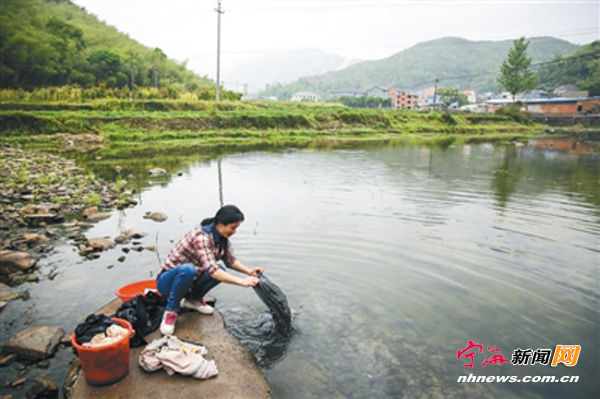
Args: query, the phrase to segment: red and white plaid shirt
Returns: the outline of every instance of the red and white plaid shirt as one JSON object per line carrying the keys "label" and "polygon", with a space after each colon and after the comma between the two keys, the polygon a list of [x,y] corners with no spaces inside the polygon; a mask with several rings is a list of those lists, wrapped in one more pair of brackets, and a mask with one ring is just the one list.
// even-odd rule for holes
{"label": "red and white plaid shirt", "polygon": [[[204,272],[212,276],[219,268],[217,262],[224,259],[224,254],[215,244],[212,234],[207,234],[199,228],[189,232],[180,240],[176,244],[168,256],[164,264],[161,268],[159,272],[170,270],[182,264],[190,263],[196,267],[196,276]],[[237,260],[229,246],[227,261],[225,264],[228,268]]]}

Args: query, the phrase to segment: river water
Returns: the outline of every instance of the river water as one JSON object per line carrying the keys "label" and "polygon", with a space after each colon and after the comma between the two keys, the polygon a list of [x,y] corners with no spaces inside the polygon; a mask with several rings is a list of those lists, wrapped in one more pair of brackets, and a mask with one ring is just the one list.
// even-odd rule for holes
{"label": "river water", "polygon": [[[218,209],[221,203],[239,205],[247,218],[231,241],[237,256],[249,267],[262,266],[267,276],[286,293],[296,334],[283,344],[271,345],[258,334],[266,316],[266,308],[252,290],[223,284],[212,291],[230,332],[253,350],[277,398],[524,397],[590,398],[599,396],[599,371],[600,162],[597,144],[555,140],[533,140],[523,147],[493,145],[488,143],[437,147],[376,144],[335,148],[259,150],[202,156],[135,157],[119,161],[124,175],[133,174],[140,183],[139,206],[113,214],[86,232],[87,237],[114,237],[129,227],[148,232],[141,244],[156,246],[157,251],[129,252],[124,263],[117,260],[123,254],[121,246],[104,253],[97,261],[82,260],[66,237],[60,240],[54,252],[41,261],[42,281],[22,286],[30,291],[31,300],[12,302],[0,315],[3,342],[31,320],[33,325],[60,325],[70,332],[81,319],[114,298],[114,291],[123,284],[152,277],[176,240]],[[510,361],[516,349],[551,349],[551,361],[558,345],[581,345],[577,365],[512,365]],[[457,383],[459,376],[579,376],[578,382]],[[60,352],[47,371],[31,367],[28,377],[43,376],[61,382],[72,354],[67,350]],[[115,160],[88,158],[88,166],[113,179]],[[146,211],[165,212],[170,218],[161,224],[142,218]],[[166,167],[168,176],[147,180],[148,167]],[[14,367],[6,370],[6,380],[15,379]],[[471,341],[483,349],[464,351]],[[55,270],[60,273],[51,281],[46,276]]]}

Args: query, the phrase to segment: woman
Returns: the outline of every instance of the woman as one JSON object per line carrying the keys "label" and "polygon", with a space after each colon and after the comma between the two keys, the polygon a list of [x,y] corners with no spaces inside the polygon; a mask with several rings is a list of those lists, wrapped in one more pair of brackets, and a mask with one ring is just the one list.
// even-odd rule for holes
{"label": "woman", "polygon": [[[157,277],[157,288],[161,295],[168,300],[160,329],[162,335],[173,335],[176,319],[181,308],[192,309],[204,314],[210,314],[214,313],[214,308],[206,304],[204,297],[208,291],[221,282],[248,287],[259,284],[259,280],[256,275],[265,271],[261,268],[257,267],[250,270],[241,263],[234,255],[229,244],[229,238],[236,233],[237,229],[244,220],[244,216],[240,209],[233,205],[226,205],[217,211],[214,217],[203,220],[200,228],[190,231],[177,243],[168,256]],[[223,266],[219,265],[217,261],[222,261],[227,267],[246,274],[250,276],[242,279],[227,272]]]}

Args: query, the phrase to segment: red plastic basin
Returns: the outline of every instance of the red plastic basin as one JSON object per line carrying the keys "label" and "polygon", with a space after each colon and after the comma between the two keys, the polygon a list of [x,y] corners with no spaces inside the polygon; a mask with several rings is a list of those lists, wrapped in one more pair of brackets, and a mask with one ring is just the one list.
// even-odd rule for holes
{"label": "red plastic basin", "polygon": [[148,290],[156,290],[156,279],[148,279],[128,284],[118,289],[115,293],[122,301],[124,303],[132,299],[139,294],[144,294]]}

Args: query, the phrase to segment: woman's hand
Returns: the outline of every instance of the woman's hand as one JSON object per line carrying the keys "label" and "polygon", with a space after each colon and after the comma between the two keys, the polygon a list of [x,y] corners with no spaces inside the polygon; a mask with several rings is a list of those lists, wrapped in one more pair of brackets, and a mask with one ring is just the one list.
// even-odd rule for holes
{"label": "woman's hand", "polygon": [[260,267],[256,267],[250,270],[249,269],[248,275],[251,276],[255,276],[260,273],[261,274],[265,273],[264,272],[264,269]]}
{"label": "woman's hand", "polygon": [[241,285],[245,287],[253,287],[259,284],[260,284],[260,280],[258,278],[250,276],[246,278],[241,281]]}

